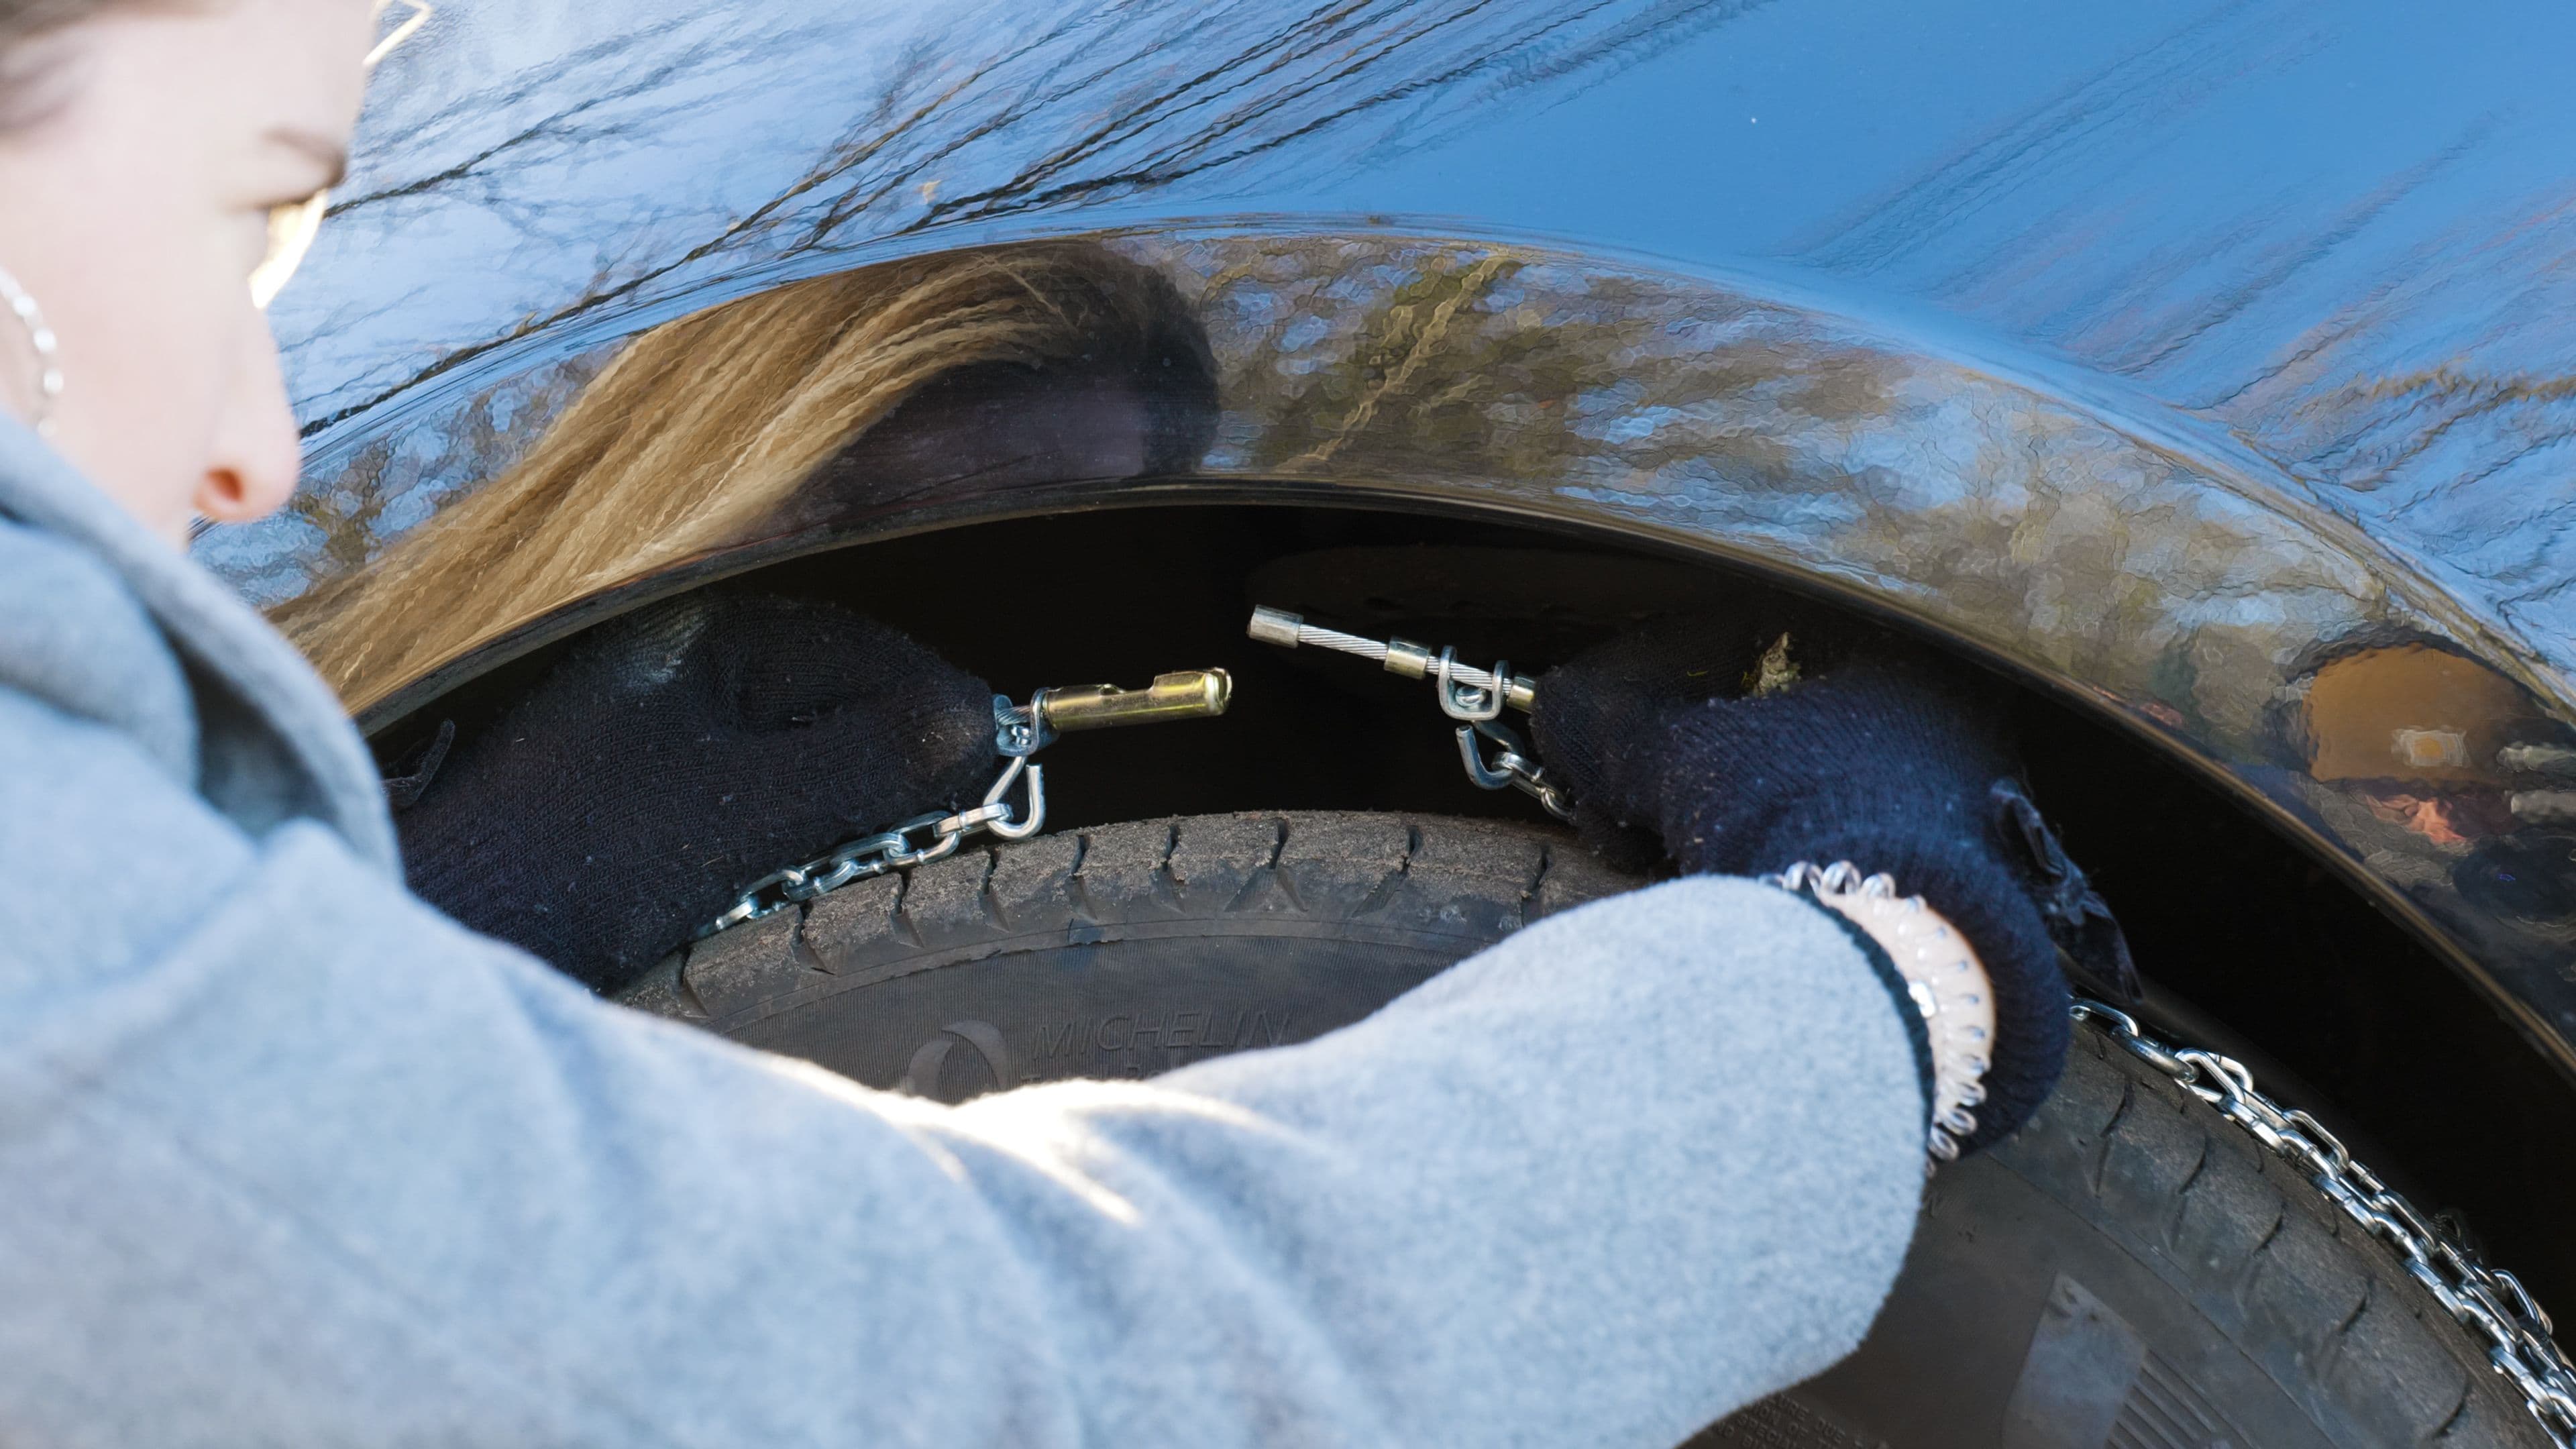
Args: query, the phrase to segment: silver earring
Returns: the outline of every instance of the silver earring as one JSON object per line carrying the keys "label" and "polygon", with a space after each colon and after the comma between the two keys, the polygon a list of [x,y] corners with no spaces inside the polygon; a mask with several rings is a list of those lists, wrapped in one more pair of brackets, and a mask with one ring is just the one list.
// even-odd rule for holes
{"label": "silver earring", "polygon": [[0,268],[0,300],[26,329],[37,363],[37,398],[31,424],[39,437],[52,437],[54,404],[63,390],[64,380],[58,362],[55,334],[45,322],[37,302],[5,268]]}

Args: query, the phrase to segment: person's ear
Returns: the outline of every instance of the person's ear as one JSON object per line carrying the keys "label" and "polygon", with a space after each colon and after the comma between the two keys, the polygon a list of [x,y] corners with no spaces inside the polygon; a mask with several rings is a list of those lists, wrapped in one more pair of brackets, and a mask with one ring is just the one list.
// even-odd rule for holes
{"label": "person's ear", "polygon": [[262,518],[279,509],[291,495],[300,474],[300,439],[286,394],[279,355],[264,312],[244,332],[242,353],[231,370],[228,390],[202,476],[190,501],[198,514],[219,523],[247,523]]}

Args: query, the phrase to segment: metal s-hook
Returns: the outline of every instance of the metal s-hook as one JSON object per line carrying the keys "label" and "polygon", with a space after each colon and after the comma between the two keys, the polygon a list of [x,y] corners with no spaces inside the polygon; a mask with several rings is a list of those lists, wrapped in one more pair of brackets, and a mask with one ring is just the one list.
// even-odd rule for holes
{"label": "metal s-hook", "polygon": [[[1004,772],[987,792],[983,803],[989,807],[1000,807],[1005,813],[983,821],[983,828],[1006,840],[1020,840],[1035,835],[1043,828],[1046,807],[1043,783],[1043,766],[1032,763],[1023,755],[1012,757]],[[1014,814],[1004,800],[1012,786],[1024,780],[1025,811]]]}
{"label": "metal s-hook", "polygon": [[[1574,813],[1562,790],[1544,778],[1544,769],[1530,756],[1527,745],[1510,728],[1487,720],[1459,727],[1456,736],[1464,769],[1472,783],[1490,791],[1513,787],[1530,796],[1557,819],[1572,822]],[[1494,742],[1499,749],[1488,762],[1477,742],[1480,735]]]}

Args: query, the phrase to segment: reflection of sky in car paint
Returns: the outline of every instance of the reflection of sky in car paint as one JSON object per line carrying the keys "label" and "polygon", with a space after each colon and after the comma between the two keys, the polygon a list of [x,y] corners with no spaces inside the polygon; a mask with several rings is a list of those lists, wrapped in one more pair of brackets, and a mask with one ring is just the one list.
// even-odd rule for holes
{"label": "reflection of sky in car paint", "polygon": [[[2576,14],[2541,0],[2457,8],[2378,3],[1715,3],[1633,0],[1583,7],[1363,4],[1377,49],[1323,46],[1302,80],[1246,84],[1069,159],[1023,199],[967,204],[1036,153],[1213,58],[1255,54],[1297,6],[1130,4],[670,0],[615,8],[546,0],[448,0],[431,30],[387,64],[371,106],[359,176],[278,316],[308,418],[382,392],[441,355],[658,265],[783,192],[834,144],[957,84],[975,59],[1010,54],[907,133],[912,161],[831,233],[845,247],[951,215],[960,232],[1279,209],[1458,218],[1462,230],[1530,231],[1759,274],[1889,327],[2141,413],[2159,398],[2262,450],[2330,507],[2392,541],[2431,574],[2537,640],[2576,633],[2573,438],[2576,434],[2576,92],[2556,74],[2576,47]],[[683,266],[560,332],[577,345],[686,308],[723,259]],[[832,265],[781,226],[747,249],[807,272]],[[1177,178],[1085,198],[1079,184],[1148,161]],[[961,139],[1052,85],[1065,93],[990,133]],[[1337,98],[1364,92],[1387,103],[1334,121]]]}
{"label": "reflection of sky in car paint", "polygon": [[[2399,255],[2439,240],[2453,221],[2563,196],[2576,88],[2551,84],[2576,24],[2541,5],[2435,9],[2387,4],[1872,4],[1593,6],[1667,26],[1626,60],[1511,89],[1479,76],[1181,184],[1178,210],[1287,208],[1460,216],[1714,264],[1768,257],[1987,322],[1992,332],[2149,375],[2197,376],[2176,356],[2234,337],[2264,348],[2362,295]],[[402,253],[463,246],[482,264],[470,293],[418,308],[459,338],[528,309],[492,305],[582,283],[621,260],[598,245],[603,222],[636,222],[616,243],[680,237],[778,193],[926,47],[972,56],[997,28],[1028,38],[1079,6],[1019,7],[961,18],[955,4],[577,7],[460,1],[440,9],[441,30],[388,67],[356,192],[439,170],[431,162],[519,142],[486,184],[452,188],[427,249],[338,218],[356,263],[436,286],[443,267],[400,268]],[[1127,6],[1099,38],[1035,55],[1057,75],[1125,45],[1223,51],[1173,6]],[[925,174],[950,193],[990,178],[995,157],[970,150]],[[908,188],[889,194],[854,234],[888,231],[922,210]],[[2207,404],[2244,380],[2242,365],[2167,396]],[[604,86],[637,92],[564,117],[558,93]],[[288,331],[318,330],[319,317],[291,292]],[[735,90],[733,66],[758,66],[761,85]],[[328,388],[318,365],[298,378],[308,398]],[[1456,60],[1458,47],[1425,45],[1423,59]],[[441,112],[467,86],[477,102]]]}
{"label": "reflection of sky in car paint", "polygon": [[[1464,144],[1403,157],[1352,189],[1432,211],[1475,210],[1701,262],[1769,258],[1865,313],[1881,298],[1963,322],[1977,335],[2135,380],[2152,396],[2212,415],[2315,484],[2328,505],[2419,549],[2431,571],[2475,595],[2505,583],[2504,616],[2547,601],[2576,570],[2561,517],[2570,506],[2569,374],[2576,369],[2575,88],[2562,83],[2576,25],[2564,8],[2528,6],[2196,5],[1968,7],[1884,4],[1831,17],[1816,7],[1774,7],[1555,108],[1506,108]],[[1630,150],[1653,158],[1645,168],[1600,163]],[[2551,608],[2541,628],[2563,633],[2570,620]]]}

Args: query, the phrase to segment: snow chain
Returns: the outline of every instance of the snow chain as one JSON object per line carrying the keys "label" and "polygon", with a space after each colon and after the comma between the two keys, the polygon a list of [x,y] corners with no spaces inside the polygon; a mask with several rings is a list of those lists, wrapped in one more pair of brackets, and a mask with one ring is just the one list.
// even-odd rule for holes
{"label": "snow chain", "polygon": [[[1066,732],[1222,716],[1231,703],[1231,677],[1222,669],[1180,671],[1160,675],[1147,688],[1130,690],[1104,684],[1040,689],[1022,706],[1003,696],[993,697],[994,749],[1001,762],[1000,772],[977,806],[955,813],[933,812],[842,845],[812,860],[772,872],[747,886],[734,904],[696,933],[695,940],[816,898],[850,883],[945,858],[976,833],[988,832],[1010,841],[1037,834],[1045,825],[1044,768],[1028,758]],[[1017,787],[1023,803],[1015,809],[1009,798]]]}
{"label": "snow chain", "polygon": [[2250,1070],[2233,1058],[2197,1048],[2174,1049],[2145,1034],[2134,1017],[2105,1003],[2078,997],[2072,1015],[2106,1031],[2120,1046],[2217,1110],[2280,1159],[2308,1175],[2309,1181],[2358,1225],[2393,1249],[2405,1271],[2456,1320],[2484,1341],[2492,1370],[2511,1380],[2558,1449],[2576,1449],[2576,1368],[2554,1340],[2552,1322],[2511,1273],[2486,1267],[2351,1155],[2337,1138],[2304,1111],[2287,1109],[2256,1090]]}

